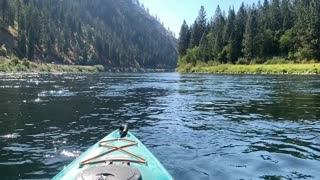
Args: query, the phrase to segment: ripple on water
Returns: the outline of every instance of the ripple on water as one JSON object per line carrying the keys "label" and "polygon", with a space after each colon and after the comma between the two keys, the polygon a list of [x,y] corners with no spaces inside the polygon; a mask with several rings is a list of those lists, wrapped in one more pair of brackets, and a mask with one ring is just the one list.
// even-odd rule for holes
{"label": "ripple on water", "polygon": [[68,90],[64,89],[65,90],[57,90],[43,91],[39,93],[38,94],[39,97],[59,97],[74,96],[77,94]]}
{"label": "ripple on water", "polygon": [[[105,74],[69,74],[1,75],[0,82],[1,99],[5,102],[0,105],[0,117],[1,128],[0,143],[0,168],[1,178],[13,177],[13,179],[46,179],[51,178],[90,146],[124,122],[131,123],[132,131],[150,150],[154,154],[176,179],[304,179],[315,179],[319,178],[320,154],[320,126],[319,122],[320,102],[318,77],[272,76],[245,76],[170,74]],[[38,102],[55,100],[59,96],[59,102],[48,103],[45,107]],[[19,172],[19,176],[13,172]]]}
{"label": "ripple on water", "polygon": [[64,150],[59,154],[69,157],[77,157],[82,153],[79,151],[72,151]]}
{"label": "ripple on water", "polygon": [[0,138],[9,139],[14,139],[19,137],[21,136],[17,133],[11,133],[13,134],[8,134],[0,136]]}

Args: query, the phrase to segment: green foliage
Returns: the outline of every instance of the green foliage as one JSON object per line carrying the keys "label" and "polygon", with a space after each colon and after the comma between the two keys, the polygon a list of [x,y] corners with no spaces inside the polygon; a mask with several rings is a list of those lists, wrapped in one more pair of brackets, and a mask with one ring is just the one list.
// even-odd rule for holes
{"label": "green foliage", "polygon": [[7,56],[7,50],[4,44],[0,47],[0,56]]}
{"label": "green foliage", "polygon": [[190,63],[184,65],[183,66],[179,66],[179,67],[178,71],[181,72],[191,72],[191,70],[193,67],[194,66]]}
{"label": "green foliage", "polygon": [[179,54],[183,56],[184,55],[185,55],[187,50],[189,46],[190,38],[190,33],[189,28],[186,22],[187,21],[184,21],[180,31],[178,43],[178,48]]}
{"label": "green foliage", "polygon": [[282,35],[279,42],[280,42],[280,47],[283,52],[287,54],[294,51],[294,47],[296,42],[296,35],[293,29],[290,29],[286,31],[284,35]]}
{"label": "green foliage", "polygon": [[221,63],[217,61],[210,61],[206,64],[209,66],[214,66],[221,65]]}
{"label": "green foliage", "polygon": [[4,27],[8,27],[13,21],[17,22],[15,29],[18,33],[17,54],[13,54],[22,59],[27,58],[32,61],[35,59],[48,63],[55,62],[56,64],[63,63],[85,65],[100,65],[111,67],[131,67],[154,68],[171,68],[176,66],[177,55],[176,48],[177,42],[171,31],[164,28],[159,21],[148,13],[134,1],[107,1],[99,0],[95,1],[89,0],[66,0],[60,1],[44,0],[30,0],[26,1],[16,0],[1,0],[0,5],[0,15],[4,22]]}
{"label": "green foliage", "polygon": [[245,58],[239,58],[237,62],[236,63],[236,64],[241,65],[248,65],[249,63],[249,61]]}
{"label": "green foliage", "polygon": [[94,66],[96,70],[96,71],[101,72],[105,71],[105,68],[101,65],[96,65]]}
{"label": "green foliage", "polygon": [[211,45],[214,58],[218,58],[219,55],[223,49],[224,45],[223,33],[225,24],[225,20],[223,15],[219,6],[218,6],[215,13],[214,18],[215,16],[214,21],[211,28],[211,32],[213,35],[213,42],[212,40],[213,45]]}
{"label": "green foliage", "polygon": [[31,68],[31,64],[27,59],[23,59],[22,65],[23,65],[29,69]]}
{"label": "green foliage", "polygon": [[261,65],[236,65],[224,64],[212,66],[192,66],[190,63],[189,66],[184,66],[183,69],[178,69],[179,71],[184,73],[187,72],[208,73],[225,73],[230,74],[228,73],[235,74],[320,74],[320,64],[271,64],[265,65],[267,64]]}
{"label": "green foliage", "polygon": [[272,2],[270,8],[270,29],[274,31],[278,30],[282,28],[282,22],[283,22],[280,6],[280,0],[272,0]]}
{"label": "green foliage", "polygon": [[257,54],[259,45],[258,47],[258,20],[257,13],[256,9],[251,9],[253,10],[249,10],[248,20],[247,20],[245,32],[243,36],[244,36],[243,43],[243,51],[244,55],[247,59],[251,59],[255,57]]}
{"label": "green foliage", "polygon": [[257,58],[255,58],[251,60],[249,64],[253,65],[257,64],[261,64],[265,63],[265,60],[263,59]]}
{"label": "green foliage", "polygon": [[199,14],[192,27],[191,33],[190,44],[190,48],[192,48],[196,46],[199,46],[200,42],[200,40],[203,34],[206,33],[207,27],[207,20],[206,15],[207,17],[206,11],[204,7],[205,6],[201,6],[200,11],[199,9]]}
{"label": "green foliage", "polygon": [[292,28],[294,24],[294,20],[293,16],[294,16],[291,7],[292,9],[291,5],[290,0],[282,0],[281,3],[281,13],[283,18],[283,22],[282,27],[284,30]]}
{"label": "green foliage", "polygon": [[[224,64],[228,63],[239,64],[272,64],[300,62],[308,62],[313,59],[320,60],[320,0],[296,0],[292,1],[288,0],[264,0],[262,4],[260,2],[256,7],[254,4],[250,6],[243,3],[237,13],[231,8],[227,16],[222,13],[220,7],[218,6],[215,13],[208,23],[210,31],[201,38],[199,47],[201,49],[192,51],[186,54],[180,54],[180,59],[184,59],[186,63],[190,63],[195,64],[196,61],[201,61],[206,63],[210,61],[217,62]],[[195,32],[197,29],[198,23],[196,19],[194,24],[190,25]]]}
{"label": "green foliage", "polygon": [[279,57],[273,57],[272,59],[268,59],[264,64],[287,64],[291,62],[283,58]]}
{"label": "green foliage", "polygon": [[18,66],[16,65],[20,64],[20,62],[18,58],[16,57],[14,57],[11,59],[9,64],[12,66]]}
{"label": "green foliage", "polygon": [[310,60],[314,58],[314,53],[312,49],[306,48],[302,48],[298,50],[299,51],[294,54],[296,55],[294,55],[297,60],[303,60],[305,59]]}
{"label": "green foliage", "polygon": [[201,54],[200,49],[198,46],[191,49],[188,49],[187,52],[186,56],[185,54],[185,59],[186,63],[189,63],[194,64],[199,60],[201,59]]}

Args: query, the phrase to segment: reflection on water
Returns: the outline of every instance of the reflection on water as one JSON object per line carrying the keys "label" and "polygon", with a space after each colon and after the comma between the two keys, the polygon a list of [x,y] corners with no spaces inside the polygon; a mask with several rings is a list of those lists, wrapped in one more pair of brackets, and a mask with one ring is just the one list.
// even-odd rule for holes
{"label": "reflection on water", "polygon": [[116,128],[120,123],[129,122],[132,130],[160,160],[176,179],[317,179],[320,175],[319,171],[320,163],[320,80],[318,76],[245,76],[223,75],[183,75],[170,73],[166,74],[0,74],[0,167],[1,179],[48,179],[52,177],[93,144]]}

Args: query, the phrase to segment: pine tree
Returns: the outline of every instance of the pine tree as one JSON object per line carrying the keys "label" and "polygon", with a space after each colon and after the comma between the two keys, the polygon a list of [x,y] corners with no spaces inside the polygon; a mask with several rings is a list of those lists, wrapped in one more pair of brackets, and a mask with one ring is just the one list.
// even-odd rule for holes
{"label": "pine tree", "polygon": [[258,45],[258,40],[257,42],[258,34],[258,28],[257,15],[257,11],[254,6],[253,9],[250,9],[249,12],[248,20],[246,26],[245,35],[244,33],[243,48],[244,56],[249,60],[255,57],[258,51],[257,51],[259,46]]}
{"label": "pine tree", "polygon": [[[195,48],[184,56],[189,62],[194,63],[198,60],[205,62],[212,60],[217,60],[222,63],[231,62],[235,63],[239,58],[244,57],[249,60],[253,59],[258,63],[263,63],[268,59],[277,56],[285,56],[290,60],[315,59],[320,59],[320,1],[316,0],[272,0],[270,4],[268,0],[264,0],[262,4],[259,2],[257,6],[245,6],[243,2],[236,16],[234,11],[231,8],[226,19],[219,6],[218,6],[214,16],[209,23],[210,32],[202,35],[199,48]],[[198,21],[191,25],[193,31],[199,27]]]}
{"label": "pine tree", "polygon": [[21,9],[22,9],[21,5],[21,1],[20,0],[16,0],[15,5],[17,10],[16,11],[16,15],[18,24],[18,28],[20,28],[19,25],[20,20],[21,16]]}
{"label": "pine tree", "polygon": [[178,51],[181,56],[184,56],[186,53],[188,46],[189,48],[190,37],[190,33],[189,28],[186,22],[187,21],[183,21],[183,24],[182,24],[179,36],[178,47]]}
{"label": "pine tree", "polygon": [[234,30],[235,32],[235,17],[236,17],[234,9],[229,8],[229,11],[227,20],[226,25],[224,30],[224,34],[223,36],[224,42],[228,43],[231,40],[233,40],[235,34]]}
{"label": "pine tree", "polygon": [[314,58],[319,59],[320,59],[320,4],[319,0],[311,0],[309,8],[310,9],[309,13],[310,12],[309,16],[310,18],[308,24],[307,23],[308,28],[307,35],[308,35],[308,39],[310,39],[309,46],[312,51]]}
{"label": "pine tree", "polygon": [[281,5],[281,12],[283,20],[282,19],[283,24],[282,25],[282,29],[285,31],[291,28],[292,28],[293,24],[293,18],[290,5],[290,1],[288,0],[282,0]]}
{"label": "pine tree", "polygon": [[21,31],[19,31],[18,47],[19,55],[20,58],[25,58],[26,56],[27,49],[26,48],[26,37],[25,32]]}
{"label": "pine tree", "polygon": [[243,56],[242,47],[243,38],[245,31],[246,24],[247,18],[247,14],[244,3],[243,2],[236,16],[235,25],[235,51],[236,57],[241,57]]}
{"label": "pine tree", "polygon": [[261,27],[265,29],[270,29],[271,24],[270,19],[270,5],[268,0],[264,0],[264,1],[260,16],[261,20],[260,19],[261,23]]}
{"label": "pine tree", "polygon": [[205,32],[204,32],[201,38],[199,46],[200,48],[201,60],[204,62],[208,62],[208,61],[210,58],[210,50],[207,37],[207,33]]}
{"label": "pine tree", "polygon": [[235,24],[236,16],[234,10],[230,8],[229,11],[227,20],[224,32],[224,42],[226,43],[227,59],[227,60],[231,62],[235,62],[237,58],[236,55],[237,54],[236,49],[236,39]]}
{"label": "pine tree", "polygon": [[[95,63],[101,63],[111,65],[120,65],[127,66],[144,67],[143,64],[154,67],[173,67],[176,61],[177,56],[176,47],[176,40],[172,35],[173,33],[167,30],[153,17],[132,1],[104,1],[78,0],[80,1],[68,0],[59,1],[53,0],[0,0],[0,21],[5,29],[10,25],[17,30],[18,34],[16,52],[19,57],[28,57],[29,59],[46,57],[42,61],[48,61],[68,58],[68,61],[59,61],[62,63],[66,62],[79,64],[79,55],[88,55],[88,63],[91,63],[91,56],[96,59]],[[94,38],[99,33],[101,37],[101,45],[96,49]],[[76,52],[77,46],[77,42],[80,50],[87,48],[87,52]],[[13,26],[16,21],[18,26]],[[133,56],[134,60],[130,61]]]}
{"label": "pine tree", "polygon": [[214,17],[213,26],[211,31],[213,32],[215,39],[213,47],[213,54],[216,59],[218,59],[220,54],[222,50],[224,45],[223,38],[223,33],[225,22],[224,18],[221,11],[220,6],[218,6],[215,13]]}
{"label": "pine tree", "polygon": [[206,28],[207,23],[206,25],[207,18],[206,17],[207,15],[204,6],[201,6],[200,11],[199,9],[199,14],[192,28],[190,44],[191,49],[192,48],[196,46],[199,46],[200,40],[202,35],[206,30],[207,26]]}
{"label": "pine tree", "polygon": [[1,0],[0,4],[1,3],[2,18],[5,23],[8,23],[8,15],[9,5],[8,0]]}
{"label": "pine tree", "polygon": [[282,27],[282,19],[280,7],[280,0],[273,0],[270,8],[270,29],[274,31],[276,30],[280,30]]}

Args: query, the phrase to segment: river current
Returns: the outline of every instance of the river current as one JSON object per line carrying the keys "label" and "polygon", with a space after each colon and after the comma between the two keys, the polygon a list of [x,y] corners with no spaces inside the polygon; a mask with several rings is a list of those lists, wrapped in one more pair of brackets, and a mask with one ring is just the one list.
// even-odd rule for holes
{"label": "river current", "polygon": [[230,180],[251,179],[320,179],[320,76],[296,76],[276,75],[270,76],[187,74],[168,73],[104,74],[0,74],[0,179],[50,179],[88,148],[123,123],[129,123],[132,131],[151,151],[177,180],[214,179]]}

